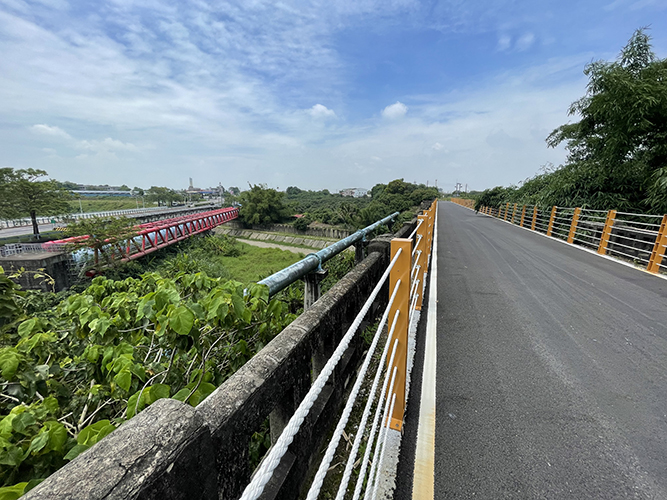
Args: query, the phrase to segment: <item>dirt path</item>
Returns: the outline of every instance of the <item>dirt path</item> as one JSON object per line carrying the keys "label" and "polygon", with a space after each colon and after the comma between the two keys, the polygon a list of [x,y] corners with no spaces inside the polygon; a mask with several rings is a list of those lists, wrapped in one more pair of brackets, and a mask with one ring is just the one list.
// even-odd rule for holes
{"label": "dirt path", "polygon": [[295,253],[300,253],[304,255],[318,251],[320,249],[313,249],[298,247],[296,247],[270,242],[255,240],[242,239],[237,237],[236,239],[241,242],[254,246],[265,248],[274,248],[278,249],[285,250]]}

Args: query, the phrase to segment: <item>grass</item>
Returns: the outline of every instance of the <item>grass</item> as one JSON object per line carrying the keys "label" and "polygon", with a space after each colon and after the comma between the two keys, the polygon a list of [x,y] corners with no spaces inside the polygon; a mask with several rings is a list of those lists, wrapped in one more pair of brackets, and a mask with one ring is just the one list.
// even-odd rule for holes
{"label": "grass", "polygon": [[[80,212],[81,207],[85,213],[110,211],[114,210],[137,209],[137,201],[135,198],[123,197],[92,197],[90,198],[80,198],[81,205],[80,207],[78,199],[70,202],[71,211],[75,213]],[[142,204],[139,200],[138,208],[142,208]]]}
{"label": "grass", "polygon": [[227,271],[230,277],[245,284],[258,281],[304,258],[306,254],[294,253],[289,251],[272,248],[261,248],[238,242],[241,250],[241,255],[234,257],[217,257],[217,259]]}

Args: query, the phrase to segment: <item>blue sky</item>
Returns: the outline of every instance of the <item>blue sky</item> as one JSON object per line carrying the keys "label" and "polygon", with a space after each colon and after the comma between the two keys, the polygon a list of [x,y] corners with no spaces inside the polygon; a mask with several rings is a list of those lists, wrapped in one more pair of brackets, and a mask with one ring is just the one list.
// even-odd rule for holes
{"label": "blue sky", "polygon": [[649,25],[656,55],[667,57],[667,4],[666,0],[549,1],[477,1],[421,2],[409,0],[316,0],[311,2],[118,0],[87,2],[60,0],[0,0],[0,166],[46,169],[53,178],[85,183],[186,187],[191,176],[199,187],[218,185],[246,187],[249,181],[283,189],[293,184],[306,189],[365,187],[397,178],[438,185],[450,190],[457,181],[476,189],[516,183],[537,173],[548,162],[558,165],[566,159],[564,149],[548,149],[544,141],[550,130],[574,118],[566,116],[569,104],[585,93],[584,65],[596,59],[614,60],[635,29]]}

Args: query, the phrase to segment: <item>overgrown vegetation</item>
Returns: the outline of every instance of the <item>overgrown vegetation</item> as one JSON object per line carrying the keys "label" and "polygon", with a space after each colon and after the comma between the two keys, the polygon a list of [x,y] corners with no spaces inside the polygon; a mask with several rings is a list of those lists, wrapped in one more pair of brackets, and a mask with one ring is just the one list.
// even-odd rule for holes
{"label": "overgrown vegetation", "polygon": [[238,282],[212,278],[201,272],[192,274],[180,272],[169,278],[153,273],[117,281],[99,276],[81,293],[71,295],[48,309],[36,310],[25,301],[34,294],[22,294],[4,274],[0,271],[0,325],[2,336],[0,351],[0,383],[2,387],[0,431],[0,474],[1,494],[22,493],[102,438],[117,426],[160,398],[172,398],[196,405],[259,350],[294,318],[280,300],[269,300],[267,287],[257,285],[245,286]]}
{"label": "overgrown vegetation", "polygon": [[[269,300],[267,288],[255,282],[303,258],[302,254],[245,245],[229,237],[194,237],[141,260],[121,266],[104,266],[104,275],[60,293],[23,292],[0,270],[0,498],[16,498],[146,407],[161,398],[174,398],[196,406],[297,316],[303,309],[303,282],[296,282]],[[342,222],[353,227],[363,227],[395,211],[403,211],[403,218],[412,218],[414,206],[437,195],[434,188],[428,189],[398,180],[375,188],[373,198],[360,201],[329,194],[323,195],[342,199],[335,212]],[[109,243],[132,236],[128,221],[107,220],[73,224],[69,233],[89,235],[80,243],[100,255]],[[240,196],[245,209],[277,211],[283,219],[290,210],[280,203],[285,194],[276,192],[274,199],[262,200],[264,187],[255,186]],[[353,267],[354,252],[344,252],[323,265],[330,272],[322,284],[323,294]],[[257,462],[269,446],[267,426],[253,437],[250,456]]]}
{"label": "overgrown vegetation", "polygon": [[615,62],[597,61],[587,65],[584,72],[590,78],[586,95],[572,104],[569,110],[569,115],[581,117],[578,122],[560,126],[549,135],[546,142],[553,147],[564,142],[569,153],[566,164],[556,168],[550,166],[544,167],[542,173],[523,182],[521,186],[497,187],[484,191],[477,199],[477,208],[483,205],[495,207],[507,202],[532,205],[578,207],[605,210],[611,209],[659,214],[667,213],[667,59],[657,59],[651,49],[650,38],[644,29],[636,31]]}
{"label": "overgrown vegetation", "polygon": [[327,190],[315,191],[302,190],[294,186],[288,187],[284,194],[261,186],[253,186],[251,190],[241,193],[241,218],[248,224],[275,222],[291,222],[291,216],[295,214],[304,215],[292,222],[298,230],[305,230],[313,222],[355,229],[363,228],[397,211],[402,213],[399,222],[412,218],[418,205],[424,201],[435,199],[438,195],[437,188],[405,182],[401,178],[386,184],[378,184],[373,187],[370,197],[353,198],[331,193]]}

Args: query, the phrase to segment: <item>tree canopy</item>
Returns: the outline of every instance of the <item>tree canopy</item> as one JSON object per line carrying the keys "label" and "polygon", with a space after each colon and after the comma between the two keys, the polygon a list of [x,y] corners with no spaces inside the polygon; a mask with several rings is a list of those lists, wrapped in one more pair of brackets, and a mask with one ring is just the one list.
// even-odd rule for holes
{"label": "tree canopy", "polygon": [[262,185],[251,185],[250,190],[245,191],[240,194],[240,199],[241,207],[239,214],[242,221],[249,225],[260,224],[266,224],[279,222],[286,216],[285,207],[283,203],[284,193],[280,192]]}
{"label": "tree canopy", "polygon": [[171,206],[175,201],[182,201],[183,197],[178,193],[172,189],[165,187],[151,186],[151,188],[145,192],[146,199],[151,202],[157,202],[159,206],[163,204]]}
{"label": "tree canopy", "polygon": [[577,206],[599,209],[617,209],[655,213],[667,213],[667,59],[657,59],[651,48],[650,39],[644,28],[636,31],[615,62],[595,61],[586,66],[584,72],[589,78],[586,94],[569,107],[569,115],[580,117],[579,121],[563,125],[554,130],[547,139],[548,146],[554,147],[564,143],[568,153],[566,164],[557,169],[550,169],[524,182],[520,188],[506,188],[505,198],[501,200],[494,194],[495,201],[546,205]]}
{"label": "tree canopy", "polygon": [[0,217],[9,218],[29,217],[32,219],[33,233],[38,236],[39,230],[37,222],[37,216],[60,214],[68,212],[69,208],[70,193],[66,190],[55,180],[39,180],[48,175],[46,171],[31,168],[15,170],[11,168],[1,168],[0,173]]}
{"label": "tree canopy", "polygon": [[113,247],[116,243],[123,242],[133,237],[137,234],[135,227],[137,221],[135,219],[123,217],[96,217],[88,219],[79,219],[68,224],[66,233],[67,237],[82,236],[82,238],[72,242],[72,246],[76,249],[81,248],[89,248],[93,250],[94,254],[94,266],[100,265],[100,253],[104,257],[103,264],[113,264],[115,258],[119,258],[119,251],[113,256]]}

